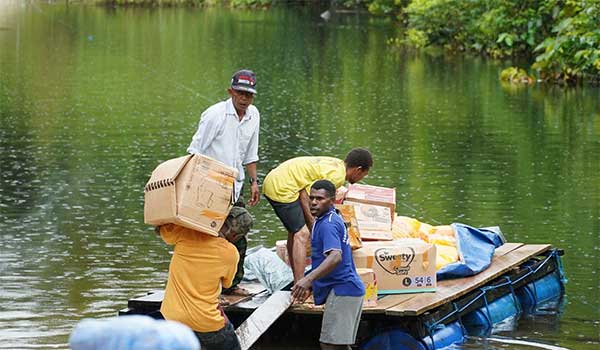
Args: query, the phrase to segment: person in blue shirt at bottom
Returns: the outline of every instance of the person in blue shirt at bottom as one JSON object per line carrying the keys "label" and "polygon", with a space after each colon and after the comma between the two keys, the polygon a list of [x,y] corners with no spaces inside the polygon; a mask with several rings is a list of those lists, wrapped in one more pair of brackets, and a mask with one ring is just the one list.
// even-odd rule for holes
{"label": "person in blue shirt at bottom", "polygon": [[320,346],[322,350],[337,349],[349,349],[355,342],[362,311],[363,298],[365,291],[363,283],[357,273],[352,256],[351,248],[349,244],[347,230],[341,217],[337,212],[333,204],[335,199],[335,185],[327,180],[318,180],[311,187],[309,198],[311,214],[316,218],[312,231],[311,247],[312,265],[312,270],[292,287],[292,293],[293,301],[303,302],[311,294],[311,288],[314,296],[315,305],[325,304],[320,337]]}

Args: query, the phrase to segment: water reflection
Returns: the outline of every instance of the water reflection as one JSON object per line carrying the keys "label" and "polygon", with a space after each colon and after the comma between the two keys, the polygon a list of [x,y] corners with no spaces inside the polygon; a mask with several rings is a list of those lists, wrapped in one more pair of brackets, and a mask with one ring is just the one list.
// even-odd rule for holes
{"label": "water reflection", "polygon": [[[591,348],[598,345],[597,277],[596,272],[600,211],[599,206],[600,90],[591,88],[566,90],[543,86],[515,89],[503,87],[496,81],[501,63],[475,59],[388,51],[384,41],[396,30],[389,25],[352,16],[321,23],[315,15],[301,11],[149,10],[118,9],[9,2],[1,6],[0,37],[0,233],[0,309],[0,348],[64,347],[73,324],[83,317],[113,316],[131,296],[164,287],[170,252],[143,223],[143,186],[155,164],[184,153],[203,109],[222,98],[230,73],[240,67],[253,67],[259,76],[260,92],[255,101],[263,115],[259,175],[291,156],[310,154],[344,155],[353,146],[368,146],[375,155],[375,167],[367,179],[369,183],[397,187],[399,212],[432,223],[462,222],[474,225],[500,225],[512,242],[551,243],[566,249],[565,264],[570,280],[565,314],[559,319],[520,319],[516,330],[502,335],[544,341],[578,349]],[[251,244],[271,245],[285,234],[265,201],[252,211],[257,221],[250,237]],[[473,340],[463,347],[501,349],[504,345]]]}

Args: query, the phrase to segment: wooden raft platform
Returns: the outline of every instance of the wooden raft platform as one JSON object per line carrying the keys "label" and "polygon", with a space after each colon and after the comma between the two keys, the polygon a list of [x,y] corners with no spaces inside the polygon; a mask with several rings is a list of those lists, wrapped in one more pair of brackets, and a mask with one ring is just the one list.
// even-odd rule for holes
{"label": "wooden raft platform", "polygon": [[[525,245],[521,243],[505,243],[504,245],[496,249],[491,265],[488,269],[472,277],[438,281],[436,293],[423,293],[388,295],[379,298],[377,306],[363,308],[363,314],[375,314],[393,316],[418,316],[448,302],[459,298],[491,281],[533,257],[540,255],[550,249],[552,245],[544,244],[531,244]],[[288,311],[292,313],[309,314],[319,314],[323,312],[322,307],[315,307],[309,304],[293,305]],[[231,307],[231,311],[238,309],[255,308],[255,302],[242,302]]]}
{"label": "wooden raft platform", "polygon": [[[370,334],[377,330],[393,327],[402,327],[415,336],[427,336],[426,324],[442,320],[448,324],[460,316],[448,317],[456,307],[462,307],[465,314],[482,306],[481,289],[491,286],[496,286],[486,296],[487,300],[491,301],[510,292],[509,288],[517,288],[556,270],[556,264],[541,264],[540,270],[531,276],[530,268],[519,267],[524,263],[536,257],[547,254],[552,245],[540,244],[506,243],[496,249],[491,265],[484,271],[474,276],[463,278],[439,281],[436,292],[390,295],[380,297],[376,307],[364,307],[362,318],[363,325],[359,328],[359,338],[363,329]],[[306,303],[291,306],[285,314],[272,326],[273,330],[267,333],[279,334],[297,332],[306,336],[312,332],[318,334],[323,308]],[[241,283],[240,286],[247,289],[253,294],[249,297],[225,296],[230,305],[224,307],[226,313],[236,327],[267,299],[270,294],[258,283]],[[154,291],[145,296],[129,300],[127,309],[121,311],[120,314],[151,314],[160,308],[164,291]],[[502,280],[507,277],[519,282],[510,287],[502,287]]]}

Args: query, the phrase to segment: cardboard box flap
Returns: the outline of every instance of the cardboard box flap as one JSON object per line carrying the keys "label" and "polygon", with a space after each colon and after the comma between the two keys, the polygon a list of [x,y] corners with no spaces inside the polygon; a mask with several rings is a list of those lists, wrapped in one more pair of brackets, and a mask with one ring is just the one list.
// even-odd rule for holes
{"label": "cardboard box flap", "polygon": [[190,159],[191,159],[192,155],[188,155],[177,158],[172,159],[162,163],[153,171],[151,176],[149,180],[146,185],[145,190],[147,192],[160,188],[167,186],[174,185],[174,181]]}
{"label": "cardboard box flap", "polygon": [[371,202],[380,203],[389,203],[395,205],[396,197],[396,193],[395,188],[389,188],[369,185],[359,184],[352,184],[349,188],[346,194],[345,198],[349,200],[354,199],[359,200],[363,200]]}

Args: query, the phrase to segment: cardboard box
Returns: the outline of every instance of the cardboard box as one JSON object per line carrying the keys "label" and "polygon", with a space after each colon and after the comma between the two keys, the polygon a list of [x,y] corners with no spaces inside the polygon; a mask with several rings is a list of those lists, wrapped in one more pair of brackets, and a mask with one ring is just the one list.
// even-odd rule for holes
{"label": "cardboard box", "polygon": [[396,207],[396,192],[395,188],[390,188],[359,184],[351,184],[349,187],[345,197],[344,203],[351,202],[369,204],[386,207],[389,208],[391,220],[393,221]]}
{"label": "cardboard box", "polygon": [[276,254],[288,265],[290,265],[289,260],[287,248],[287,240],[278,240],[275,245],[276,249]]}
{"label": "cardboard box", "polygon": [[392,223],[389,208],[380,206],[349,202],[344,202],[353,206],[361,239],[362,240],[393,240],[392,227]]}
{"label": "cardboard box", "polygon": [[362,248],[352,252],[356,268],[372,268],[377,278],[378,294],[394,294],[424,292],[433,292],[436,288],[436,249],[435,245],[416,240],[409,240],[405,241],[377,242],[364,242]]}
{"label": "cardboard box", "polygon": [[362,242],[359,231],[358,226],[358,222],[356,218],[354,206],[350,205],[338,204],[334,207],[338,210],[346,225],[348,234],[349,240],[350,245],[353,250],[358,249],[362,247]]}
{"label": "cardboard box", "polygon": [[[289,266],[290,266],[289,257],[287,247],[287,240],[278,240],[275,245],[276,249],[276,254]],[[307,266],[312,264],[311,263],[311,254],[309,249],[307,252],[306,260],[305,262]]]}
{"label": "cardboard box", "polygon": [[154,170],[145,188],[144,219],[145,223],[157,226],[162,224],[173,223],[216,236],[224,222],[232,206],[232,198],[234,181],[237,175],[237,170],[206,156],[195,154],[172,159],[162,163]]}
{"label": "cardboard box", "polygon": [[374,307],[377,305],[378,291],[377,280],[376,275],[372,269],[368,268],[361,268],[356,270],[363,283],[365,288],[365,292],[363,304],[363,307]]}

